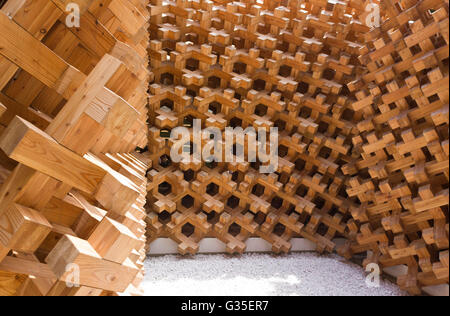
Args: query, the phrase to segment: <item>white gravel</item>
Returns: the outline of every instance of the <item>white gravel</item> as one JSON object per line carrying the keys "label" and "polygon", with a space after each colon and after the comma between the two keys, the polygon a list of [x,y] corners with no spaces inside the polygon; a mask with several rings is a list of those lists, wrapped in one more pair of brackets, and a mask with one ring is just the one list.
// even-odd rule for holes
{"label": "white gravel", "polygon": [[385,280],[381,280],[380,287],[375,288],[366,286],[366,273],[360,266],[348,262],[336,255],[320,255],[313,253],[296,253],[277,257],[269,254],[247,254],[237,257],[232,257],[225,255],[198,255],[194,257],[169,256],[157,257],[149,257],[145,263],[146,275],[143,285],[145,295],[150,296],[292,296],[396,296],[408,295],[394,284]]}

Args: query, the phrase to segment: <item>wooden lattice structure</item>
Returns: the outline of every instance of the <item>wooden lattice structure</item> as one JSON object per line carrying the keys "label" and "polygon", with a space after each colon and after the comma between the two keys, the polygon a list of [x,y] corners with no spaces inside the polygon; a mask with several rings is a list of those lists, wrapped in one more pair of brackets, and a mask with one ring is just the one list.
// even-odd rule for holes
{"label": "wooden lattice structure", "polygon": [[[145,198],[147,181],[145,175],[150,163],[145,157],[134,152],[136,147],[145,147],[147,140],[147,89],[152,76],[148,69],[147,47],[149,42],[147,0],[112,0],[106,1],[73,0],[0,0],[0,166],[0,295],[109,295],[140,294],[139,285],[144,275],[143,262],[145,255]],[[81,14],[79,27],[67,23],[71,19],[67,4],[77,4]],[[82,286],[70,287],[70,283]]]}
{"label": "wooden lattice structure", "polygon": [[[417,295],[423,286],[448,283],[448,158],[449,154],[448,129],[448,0],[374,1],[380,8],[380,27],[370,28],[366,24],[365,1],[280,0],[204,1],[172,1],[152,0],[150,7],[150,62],[154,80],[150,87],[149,150],[153,168],[148,172],[147,219],[147,237],[149,242],[161,237],[168,237],[179,243],[179,252],[195,254],[203,237],[215,237],[224,242],[229,253],[243,253],[249,237],[258,236],[272,244],[274,253],[289,252],[293,236],[313,240],[319,252],[336,250],[347,258],[369,253],[363,264],[377,263],[385,267],[407,264],[409,273],[398,278],[399,285]],[[172,143],[167,138],[176,126],[192,127],[192,119],[201,119],[203,127],[276,127],[280,130],[279,165],[277,172],[267,175],[258,173],[259,164],[241,163],[210,163],[194,160],[189,163],[172,163],[169,156]],[[338,249],[333,241],[334,237],[345,237],[348,243]]]}
{"label": "wooden lattice structure", "polygon": [[[290,252],[292,237],[303,237],[315,243],[319,252],[337,252],[348,259],[364,257],[363,264],[376,263],[384,268],[405,265],[408,271],[397,280],[400,287],[418,295],[424,286],[448,284],[449,102],[449,75],[448,0],[328,0],[2,0],[0,10],[0,295],[141,295],[139,286],[144,275],[143,261],[151,241],[166,236],[177,242],[181,254],[197,254],[201,239],[213,236],[226,244],[228,253],[244,253],[249,237],[259,237],[270,243],[275,253]],[[278,169],[272,174],[259,173],[259,163],[171,162],[169,132],[180,125],[192,129],[194,119],[201,119],[203,127],[279,128]],[[369,2],[380,7],[380,25],[367,26]],[[69,8],[75,4],[80,11],[80,24],[75,26]],[[346,238],[344,246],[336,247],[335,237]],[[192,142],[187,145],[189,151],[197,145]]]}
{"label": "wooden lattice structure", "polygon": [[358,101],[353,104],[353,108],[361,117],[358,127],[359,135],[352,139],[355,159],[343,167],[343,173],[351,176],[347,191],[350,197],[357,197],[359,204],[351,210],[353,218],[361,224],[354,240],[349,242],[342,252],[346,257],[370,249],[373,254],[365,262],[380,262],[383,266],[408,265],[408,273],[398,278],[399,285],[413,293],[419,294],[421,286],[448,283],[449,245],[448,237],[449,169],[449,117],[448,113],[449,91],[449,38],[448,1],[383,1],[386,19],[379,29],[373,30],[367,37],[367,45],[361,52],[360,61],[367,66],[367,71],[353,83],[351,90],[355,92]]}

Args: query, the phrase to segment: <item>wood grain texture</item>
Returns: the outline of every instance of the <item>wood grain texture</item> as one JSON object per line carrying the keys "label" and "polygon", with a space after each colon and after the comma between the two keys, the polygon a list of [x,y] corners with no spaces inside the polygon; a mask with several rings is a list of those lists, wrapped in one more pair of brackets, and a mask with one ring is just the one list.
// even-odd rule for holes
{"label": "wood grain texture", "polygon": [[[129,155],[137,146],[145,147],[147,136],[146,123],[147,85],[153,75],[148,69],[147,45],[149,41],[148,30],[147,0],[123,1],[8,0],[3,2],[0,14],[0,104],[0,139],[2,151],[0,158],[0,270],[2,274],[0,285],[0,295],[62,296],[139,295],[145,251],[145,173],[149,167],[147,159],[141,155]],[[73,288],[57,278],[50,265],[43,263],[50,253],[55,258],[61,255],[53,267],[65,272],[64,260],[73,259],[81,264],[82,282],[86,284]],[[77,3],[81,10],[81,27],[68,27],[65,22],[67,5]],[[66,236],[74,238],[73,251],[61,250],[60,254],[54,253]],[[87,240],[93,235],[91,240],[102,256],[97,255]],[[102,220],[110,217],[110,226]]]}
{"label": "wood grain texture", "polygon": [[49,266],[61,281],[66,281],[70,280],[70,271],[66,272],[66,268],[67,264],[76,264],[84,273],[80,273],[80,285],[98,288],[115,292],[124,292],[139,271],[132,263],[128,261],[121,264],[114,263],[110,261],[104,260],[101,257],[87,241],[71,236],[65,235],[59,242],[49,255],[46,260]]}
{"label": "wood grain texture", "polygon": [[11,123],[0,139],[0,148],[11,158],[52,177],[61,181],[69,184],[87,193],[94,193],[97,186],[106,174],[104,170],[91,163],[74,153],[60,145],[49,136],[21,118],[16,117]]}
{"label": "wood grain texture", "polygon": [[0,272],[0,296],[14,296],[16,292],[23,282],[25,281],[26,277],[22,275],[19,275],[12,273],[1,271]]}
{"label": "wood grain texture", "polygon": [[64,61],[40,42],[35,40],[34,37],[10,19],[2,12],[0,12],[0,24],[2,31],[0,38],[0,54],[2,55],[18,66],[24,69],[33,76],[49,87],[53,87],[65,71],[68,66]]}
{"label": "wood grain texture", "polygon": [[28,253],[34,253],[50,232],[52,228],[51,224],[47,220],[43,215],[36,211],[17,204],[14,204],[4,211],[0,218],[0,242],[7,248]]}

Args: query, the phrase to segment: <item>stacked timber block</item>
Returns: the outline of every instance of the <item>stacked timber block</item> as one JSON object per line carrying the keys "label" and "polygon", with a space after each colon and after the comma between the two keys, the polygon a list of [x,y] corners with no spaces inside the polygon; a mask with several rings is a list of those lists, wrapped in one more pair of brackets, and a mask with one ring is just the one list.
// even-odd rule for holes
{"label": "stacked timber block", "polygon": [[[0,271],[0,295],[27,295],[46,296],[69,295],[141,295],[139,285],[144,275],[143,262],[145,255],[145,201],[147,181],[145,174],[152,162],[134,150],[147,145],[147,121],[148,85],[153,76],[148,69],[147,47],[149,43],[147,0],[70,0],[8,0],[0,2]],[[66,17],[72,13],[66,10],[69,3],[78,5],[81,23],[77,26],[68,25]]]}
{"label": "stacked timber block", "polygon": [[381,26],[366,35],[367,44],[361,51],[360,60],[368,70],[348,87],[357,97],[352,107],[359,119],[357,125],[358,135],[352,139],[351,161],[342,167],[343,173],[350,176],[347,191],[349,197],[356,198],[357,206],[350,209],[354,222],[349,227],[353,236],[340,252],[347,257],[367,251],[371,253],[364,263],[375,262],[387,267],[403,264],[408,266],[408,273],[397,278],[399,285],[412,293],[419,294],[421,287],[449,283],[449,127],[449,36],[448,1],[381,1],[384,6],[385,19]]}
{"label": "stacked timber block", "polygon": [[[166,236],[178,243],[180,254],[196,254],[203,237],[214,237],[226,243],[228,253],[244,253],[248,237],[260,237],[269,242],[276,253],[290,252],[292,237],[307,238],[315,243],[319,252],[337,251],[348,259],[360,254],[368,256],[364,264],[377,263],[384,267],[408,265],[408,273],[397,279],[401,287],[417,294],[422,286],[448,283],[448,138],[448,0],[379,1],[381,26],[371,29],[366,24],[366,1],[278,0],[252,0],[172,1],[152,0],[150,6],[150,44],[149,53],[154,80],[150,86],[149,149],[152,166],[148,173],[147,218],[147,242]],[[170,131],[179,126],[193,128],[193,119],[201,119],[203,128],[213,126],[224,131],[225,127],[279,127],[279,169],[270,175],[261,174],[257,163],[219,163],[200,161],[173,163],[169,157],[172,143],[169,139]],[[332,240],[337,237],[345,237],[348,243],[338,249]],[[186,148],[192,151],[192,141]]]}

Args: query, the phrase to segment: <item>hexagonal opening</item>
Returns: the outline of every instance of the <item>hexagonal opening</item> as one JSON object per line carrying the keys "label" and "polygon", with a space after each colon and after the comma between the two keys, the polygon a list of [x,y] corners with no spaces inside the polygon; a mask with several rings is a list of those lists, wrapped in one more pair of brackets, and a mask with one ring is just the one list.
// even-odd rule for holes
{"label": "hexagonal opening", "polygon": [[245,73],[247,65],[245,63],[239,62],[234,63],[233,72],[240,75]]}
{"label": "hexagonal opening", "polygon": [[289,216],[294,213],[299,214],[296,212],[296,208],[294,204],[290,204],[288,209],[286,210],[285,214]]}
{"label": "hexagonal opening", "polygon": [[198,95],[197,92],[191,89],[187,89],[186,94],[187,95],[193,98],[194,98]]}
{"label": "hexagonal opening", "polygon": [[190,115],[189,115],[185,117],[184,116],[183,122],[183,126],[187,128],[191,128],[193,127],[194,117]]}
{"label": "hexagonal opening", "polygon": [[258,104],[260,105],[256,106],[255,110],[255,114],[258,116],[262,117],[266,115],[267,115],[268,111],[268,107],[262,104]]}
{"label": "hexagonal opening", "polygon": [[328,68],[323,72],[323,73],[322,77],[327,80],[333,80],[336,74],[336,71],[332,69]]}
{"label": "hexagonal opening", "polygon": [[165,99],[160,102],[160,109],[164,111],[173,111],[174,107],[174,102],[172,100],[168,99]]}
{"label": "hexagonal opening", "polygon": [[171,215],[168,211],[164,211],[159,214],[158,215],[158,219],[160,223],[165,224],[169,223],[171,220]]}
{"label": "hexagonal opening", "polygon": [[206,189],[206,193],[210,195],[210,196],[214,196],[218,194],[219,190],[219,186],[218,185],[214,183],[210,183],[207,187]]}
{"label": "hexagonal opening", "polygon": [[282,65],[284,66],[281,66],[279,71],[279,75],[285,78],[290,77],[292,72],[292,67],[291,67],[287,65]]}
{"label": "hexagonal opening", "polygon": [[274,126],[279,129],[277,130],[280,132],[281,132],[285,130],[286,128],[286,122],[284,120],[280,120],[280,119],[276,121],[275,122]]}
{"label": "hexagonal opening", "polygon": [[284,201],[279,197],[277,196],[273,198],[271,202],[271,206],[276,209],[280,209]]}
{"label": "hexagonal opening", "polygon": [[164,168],[168,168],[171,164],[172,162],[169,156],[168,155],[164,155],[159,158],[159,165]]}
{"label": "hexagonal opening", "polygon": [[274,234],[280,237],[285,233],[286,229],[286,228],[283,224],[279,223],[275,225],[273,232]]}
{"label": "hexagonal opening", "polygon": [[190,182],[194,180],[195,178],[195,171],[194,171],[191,169],[190,169],[184,172],[184,180]]}
{"label": "hexagonal opening", "polygon": [[220,88],[221,83],[221,79],[215,76],[208,78],[208,87],[212,89],[215,89]]}
{"label": "hexagonal opening", "polygon": [[229,125],[230,123],[230,127],[236,128],[237,127],[242,127],[242,120],[236,117],[235,117],[231,119]]}
{"label": "hexagonal opening", "polygon": [[316,231],[316,233],[322,236],[324,236],[328,233],[329,227],[323,223],[320,223]]}
{"label": "hexagonal opening", "polygon": [[213,169],[217,167],[218,165],[218,163],[214,160],[209,159],[205,162],[205,166],[209,168],[209,169]]}
{"label": "hexagonal opening", "polygon": [[312,202],[313,203],[316,205],[316,208],[321,209],[323,208],[326,202],[324,199],[318,196],[316,196]]}
{"label": "hexagonal opening", "polygon": [[227,201],[227,206],[228,206],[233,209],[239,206],[240,200],[240,199],[233,195],[233,196],[230,197]]}
{"label": "hexagonal opening", "polygon": [[185,42],[187,43],[191,43],[195,45],[198,45],[198,34],[194,33],[187,33],[185,37]]}
{"label": "hexagonal opening", "polygon": [[348,121],[353,121],[353,118],[355,114],[355,111],[351,110],[353,109],[346,108],[348,109],[345,109],[341,117],[341,119]]}
{"label": "hexagonal opening", "polygon": [[288,152],[288,147],[284,146],[285,145],[280,145],[278,149],[278,153],[279,157],[282,157],[283,158],[287,156]]}
{"label": "hexagonal opening", "polygon": [[253,162],[250,164],[251,168],[255,169],[253,170],[257,170],[259,171],[261,164],[261,162],[259,161],[255,161],[257,162]]}
{"label": "hexagonal opening", "polygon": [[298,187],[298,188],[296,192],[297,195],[301,197],[305,197],[308,191],[308,188],[302,184]]}
{"label": "hexagonal opening", "polygon": [[254,220],[258,225],[262,225],[265,222],[267,215],[260,211],[255,215]]}
{"label": "hexagonal opening", "polygon": [[161,81],[160,79],[161,84],[166,85],[173,85],[174,81],[174,75],[170,73],[165,73],[161,75]]}
{"label": "hexagonal opening", "polygon": [[195,200],[192,196],[188,195],[187,195],[182,199],[181,203],[184,207],[189,209],[190,208],[194,206]]}
{"label": "hexagonal opening", "polygon": [[[277,175],[277,181],[282,183],[285,184],[289,181],[289,177],[290,176],[286,177],[286,173],[282,172],[283,173],[276,172],[273,174]],[[285,175],[284,177],[282,176]]]}
{"label": "hexagonal opening", "polygon": [[238,236],[241,232],[241,226],[235,223],[234,223],[232,224],[231,224],[229,228],[228,233],[234,237]]}
{"label": "hexagonal opening", "polygon": [[260,197],[264,194],[265,188],[265,187],[259,184],[257,184],[253,187],[252,191],[252,195],[253,194],[257,196]]}
{"label": "hexagonal opening", "polygon": [[303,107],[302,107],[299,113],[299,117],[301,117],[305,119],[306,119],[310,118],[312,113],[312,109],[306,106],[305,106]]}
{"label": "hexagonal opening", "polygon": [[171,135],[171,129],[169,127],[165,127],[160,130],[160,137],[165,139],[169,139]]}
{"label": "hexagonal opening", "polygon": [[332,150],[330,148],[326,147],[322,147],[322,149],[320,151],[318,156],[323,158],[325,159],[329,158],[332,153]]}
{"label": "hexagonal opening", "polygon": [[299,82],[298,84],[297,91],[298,93],[305,94],[308,92],[309,88],[309,84],[305,82]]}
{"label": "hexagonal opening", "polygon": [[204,158],[204,161],[206,165],[209,164],[210,164],[216,161],[216,157],[212,155],[213,156],[206,157],[208,158]]}
{"label": "hexagonal opening", "polygon": [[222,105],[218,102],[213,102],[209,104],[209,110],[208,108],[209,113],[216,115],[222,111]]}
{"label": "hexagonal opening", "polygon": [[329,212],[327,213],[332,217],[333,217],[337,214],[339,213],[339,207],[333,204]]}
{"label": "hexagonal opening", "polygon": [[302,158],[301,160],[300,158],[295,161],[295,169],[299,171],[303,171],[306,165],[306,163]]}
{"label": "hexagonal opening", "polygon": [[181,232],[183,232],[181,233],[187,237],[191,237],[194,233],[195,231],[195,227],[192,224],[188,223],[186,223],[182,228]]}
{"label": "hexagonal opening", "polygon": [[265,81],[261,79],[256,79],[258,80],[255,80],[253,85],[253,89],[259,92],[260,91],[261,91],[265,90],[266,84],[266,82]]}
{"label": "hexagonal opening", "polygon": [[191,71],[195,71],[199,69],[199,60],[191,58],[186,61],[186,69],[190,70]]}
{"label": "hexagonal opening", "polygon": [[213,224],[213,225],[220,221],[220,216],[217,212],[213,211],[209,212],[211,213],[207,213],[207,219],[208,223]]}
{"label": "hexagonal opening", "polygon": [[169,195],[172,191],[172,187],[170,183],[166,182],[164,182],[159,185],[158,190],[159,193],[165,196]]}
{"label": "hexagonal opening", "polygon": [[319,123],[319,125],[318,132],[321,133],[326,133],[326,132],[328,129],[330,125],[326,122],[323,121]]}

